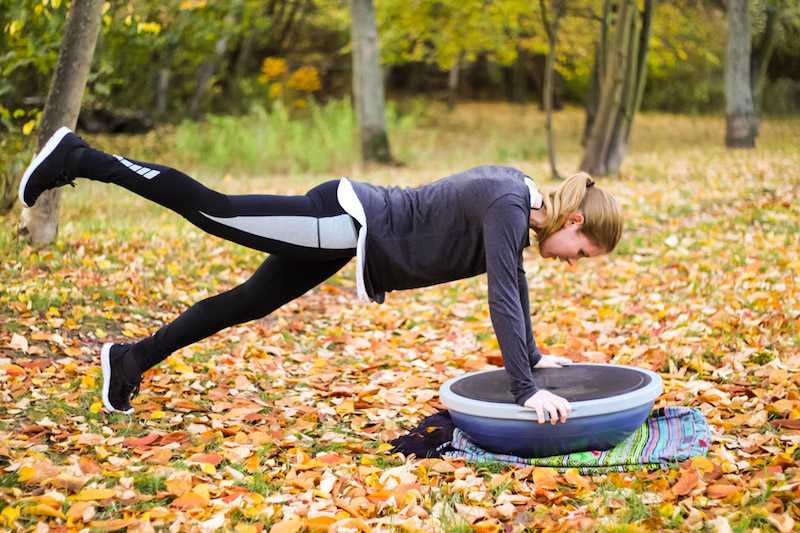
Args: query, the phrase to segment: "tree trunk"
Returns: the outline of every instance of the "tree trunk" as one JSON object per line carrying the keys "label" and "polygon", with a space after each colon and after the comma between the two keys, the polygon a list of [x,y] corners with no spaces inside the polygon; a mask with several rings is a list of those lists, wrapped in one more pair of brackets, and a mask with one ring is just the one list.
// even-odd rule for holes
{"label": "tree trunk", "polygon": [[599,102],[599,60],[600,46],[598,42],[595,48],[594,57],[594,62],[592,67],[590,84],[586,102],[586,117],[585,124],[581,140],[581,145],[586,147],[596,115]]}
{"label": "tree trunk", "polygon": [[448,82],[448,96],[447,100],[448,110],[451,111],[454,109],[458,92],[460,72],[465,52],[461,51],[449,71]]}
{"label": "tree trunk", "polygon": [[236,19],[243,16],[242,12],[243,0],[236,0],[231,7],[224,20],[224,23],[219,26],[224,34],[216,42],[213,56],[207,59],[200,67],[198,71],[195,92],[189,104],[189,113],[192,118],[199,119],[201,114],[200,110],[204,95],[209,88],[209,84],[217,70],[224,62],[231,35],[235,31],[231,29],[236,27]]}
{"label": "tree trunk", "polygon": [[748,7],[748,0],[728,0],[728,35],[725,64],[726,126],[726,135],[725,140],[726,146],[734,148],[755,146],[754,113],[750,71],[751,40]]}
{"label": "tree trunk", "polygon": [[760,116],[763,98],[763,90],[767,77],[767,69],[776,43],[777,33],[777,24],[780,17],[779,8],[783,4],[774,4],[768,1],[765,5],[766,22],[763,35],[758,45],[753,48],[751,55],[751,86],[754,109],[754,118],[753,122],[754,132],[754,138],[758,135]]}
{"label": "tree trunk", "polygon": [[366,161],[388,162],[392,160],[385,126],[384,107],[384,89],[379,58],[379,47],[374,7],[372,0],[350,0],[352,23],[352,44],[353,92],[362,148],[362,158]]}
{"label": "tree trunk", "polygon": [[617,173],[625,154],[634,116],[639,109],[646,79],[646,62],[653,10],[653,0],[644,0],[642,12],[638,10],[636,0],[606,0],[604,4],[602,32],[596,57],[596,66],[599,94],[596,112],[586,124],[591,124],[586,143],[586,149],[581,165],[582,170],[594,175],[604,175]]}
{"label": "tree trunk", "polygon": [[[59,127],[66,126],[75,129],[101,23],[103,0],[73,0],[63,34],[56,68],[45,105],[38,135],[38,149],[40,150],[48,139]],[[39,246],[53,242],[58,232],[59,204],[61,188],[44,191],[33,208],[23,208],[20,232],[29,235],[33,244]]]}
{"label": "tree trunk", "polygon": [[193,119],[198,119],[200,116],[200,107],[210,82],[220,63],[224,58],[227,47],[229,36],[225,35],[216,42],[214,55],[202,63],[197,74],[195,91],[189,105],[189,113]]}
{"label": "tree trunk", "polygon": [[626,76],[623,94],[623,110],[617,118],[620,131],[613,137],[608,157],[608,166],[612,173],[616,173],[620,167],[624,158],[635,114],[639,111],[646,81],[648,44],[650,38],[653,4],[653,0],[645,1],[641,19],[641,26],[634,24],[634,28],[630,35],[629,50],[631,60]]}
{"label": "tree trunk", "polygon": [[511,68],[511,100],[514,102],[525,102],[527,95],[527,64],[528,56],[526,51],[519,46],[517,49],[517,56]]}
{"label": "tree trunk", "polygon": [[543,104],[546,115],[546,120],[545,124],[548,142],[548,152],[551,174],[554,179],[562,179],[557,169],[555,143],[552,122],[553,100],[553,78],[559,23],[564,12],[565,0],[554,0],[552,22],[548,19],[547,0],[540,0],[540,6],[542,17],[548,40],[548,51],[545,68],[543,90]]}
{"label": "tree trunk", "polygon": [[157,119],[162,119],[166,112],[168,103],[168,97],[171,75],[171,68],[167,66],[159,68],[158,72],[157,83],[156,99],[155,114]]}

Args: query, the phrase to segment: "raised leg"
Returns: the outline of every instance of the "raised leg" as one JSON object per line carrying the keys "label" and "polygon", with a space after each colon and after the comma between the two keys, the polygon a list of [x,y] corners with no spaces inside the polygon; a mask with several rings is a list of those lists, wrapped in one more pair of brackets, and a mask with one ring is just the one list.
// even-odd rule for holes
{"label": "raised leg", "polygon": [[116,184],[178,213],[204,231],[222,238],[260,251],[309,260],[328,260],[353,255],[357,239],[357,223],[341,208],[336,198],[337,180],[328,181],[314,188],[304,195],[287,196],[263,194],[227,195],[211,189],[179,170],[154,163],[149,163],[113,155],[91,148],[81,148],[71,154],[73,170],[80,177]]}

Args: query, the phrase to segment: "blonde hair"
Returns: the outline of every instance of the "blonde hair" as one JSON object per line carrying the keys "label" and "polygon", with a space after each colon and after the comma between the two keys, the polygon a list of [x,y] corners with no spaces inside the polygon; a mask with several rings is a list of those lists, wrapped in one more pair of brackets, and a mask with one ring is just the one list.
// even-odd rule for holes
{"label": "blonde hair", "polygon": [[546,219],[541,228],[534,228],[540,246],[551,235],[564,227],[567,217],[574,212],[581,212],[585,218],[580,231],[608,253],[612,251],[620,240],[623,228],[623,216],[619,205],[613,195],[597,187],[590,175],[584,172],[579,172],[564,180],[556,190],[542,196],[546,210]]}

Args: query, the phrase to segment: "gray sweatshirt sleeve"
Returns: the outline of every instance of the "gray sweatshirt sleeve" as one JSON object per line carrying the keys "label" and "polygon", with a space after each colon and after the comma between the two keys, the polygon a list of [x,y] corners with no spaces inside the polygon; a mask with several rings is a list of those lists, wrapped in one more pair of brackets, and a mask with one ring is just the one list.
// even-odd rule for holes
{"label": "gray sweatshirt sleeve", "polygon": [[524,312],[520,297],[518,271],[521,267],[520,263],[521,253],[528,226],[527,213],[514,195],[506,195],[495,200],[486,212],[483,223],[483,233],[488,281],[488,298],[491,320],[501,351],[505,367],[511,382],[511,392],[517,404],[522,405],[537,391],[533,378],[528,346]]}
{"label": "gray sweatshirt sleeve", "polygon": [[526,334],[526,342],[531,368],[532,370],[541,358],[541,354],[538,349],[533,335],[531,323],[528,286],[524,270],[522,264],[522,254],[520,253],[519,263],[517,276],[520,299],[524,319]]}

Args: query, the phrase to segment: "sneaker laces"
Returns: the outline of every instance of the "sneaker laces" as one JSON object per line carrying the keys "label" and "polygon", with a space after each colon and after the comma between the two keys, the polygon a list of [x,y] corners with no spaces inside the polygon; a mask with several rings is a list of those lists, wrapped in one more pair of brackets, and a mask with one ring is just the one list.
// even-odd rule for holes
{"label": "sneaker laces", "polygon": [[76,178],[69,175],[66,170],[62,168],[58,176],[54,179],[53,184],[54,187],[58,187],[60,186],[70,184],[73,188],[77,186],[75,186],[74,181]]}
{"label": "sneaker laces", "polygon": [[129,394],[129,400],[138,395],[140,386],[140,382],[136,384]]}

